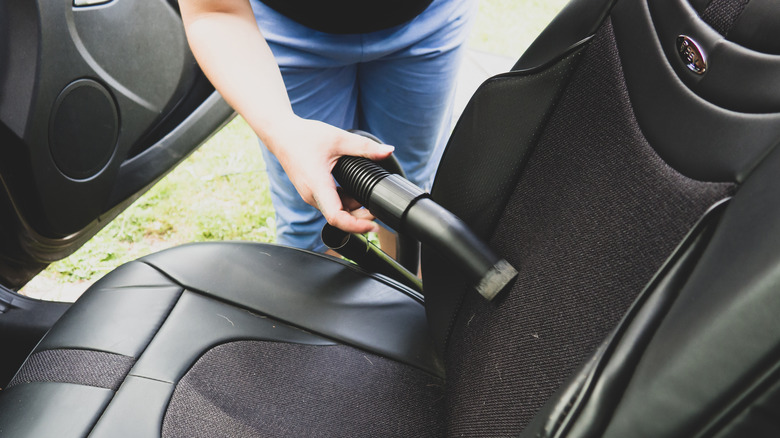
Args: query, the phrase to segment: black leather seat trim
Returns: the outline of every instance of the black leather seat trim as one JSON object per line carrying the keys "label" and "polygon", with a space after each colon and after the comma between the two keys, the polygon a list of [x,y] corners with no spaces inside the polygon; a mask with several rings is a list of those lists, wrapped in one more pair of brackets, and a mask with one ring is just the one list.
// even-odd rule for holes
{"label": "black leather seat trim", "polygon": [[780,150],[775,150],[756,170],[732,199],[706,251],[648,346],[604,436],[626,437],[629,431],[641,431],[648,436],[709,436],[741,412],[756,396],[755,388],[765,391],[773,387],[780,348],[780,325],[776,322],[780,309],[780,230],[777,220],[780,215],[780,188],[777,183],[777,171],[780,167]]}
{"label": "black leather seat trim", "polygon": [[166,410],[177,383],[181,378],[201,356],[215,346],[232,341],[250,339],[299,343],[311,345],[336,345],[332,342],[275,320],[190,291],[185,291],[174,309],[114,397],[90,436],[121,437],[158,437]]}
{"label": "black leather seat trim", "polygon": [[252,339],[299,343],[311,345],[335,345],[333,342],[281,323],[275,320],[223,302],[186,290],[159,331],[119,389],[90,436],[121,437],[158,437],[169,401],[179,380],[201,356],[215,346],[236,340]]}
{"label": "black leather seat trim", "polygon": [[442,158],[442,168],[438,170],[431,194],[434,199],[468,224],[479,237],[488,239],[510,195],[509,190],[513,188],[547,121],[580,59],[583,46],[571,53],[561,54],[556,63],[541,71],[514,71],[497,75],[485,81],[478,89],[464,110],[463,115],[456,126]]}
{"label": "black leather seat trim", "polygon": [[753,393],[749,399],[742,399],[738,402],[744,406],[730,412],[721,419],[712,430],[718,431],[711,436],[718,438],[741,438],[745,437],[758,438],[772,438],[780,436],[780,422],[774,413],[778,412],[780,401],[780,367],[775,367],[773,374],[752,388]]}
{"label": "black leather seat trim", "polygon": [[37,347],[35,351],[60,348],[89,349],[138,358],[174,306],[182,291],[181,287],[174,285],[157,271],[142,263],[132,262],[117,269],[113,275],[105,277],[79,299],[79,305],[72,306],[55,325],[56,329],[49,332]]}
{"label": "black leather seat trim", "polygon": [[[164,413],[178,381],[203,354],[215,346],[237,340],[261,340],[322,346],[340,342],[410,365],[441,378],[442,373],[427,332],[424,309],[418,297],[389,280],[371,276],[350,264],[304,251],[264,244],[220,242],[190,245],[156,254],[117,269],[91,288],[50,331],[36,350],[72,348],[132,356],[138,359],[117,391],[64,383],[21,383],[3,392],[0,408],[9,403],[38,404],[43,399],[59,400],[61,394],[87,400],[83,410],[90,413],[88,421],[76,415],[67,421],[80,424],[76,436],[85,436],[100,417],[92,436],[159,436]],[[27,416],[9,420],[0,414],[0,423],[16,430],[31,430],[32,436],[68,436],[67,433],[39,435]],[[39,408],[54,420],[48,424],[61,424],[71,411],[68,404],[46,405]],[[292,320],[294,325],[285,324],[284,319]]]}
{"label": "black leather seat trim", "polygon": [[736,22],[727,35],[728,39],[742,46],[764,53],[780,55],[780,3],[774,0],[750,0]]}
{"label": "black leather seat trim", "polygon": [[186,291],[143,355],[131,370],[130,375],[172,383],[178,382],[191,366],[208,350],[214,346],[236,340],[249,339],[288,342],[313,345],[335,345],[334,342],[287,325],[269,317],[261,315],[194,293]]}
{"label": "black leather seat trim", "polygon": [[154,438],[159,438],[163,420],[171,396],[176,386],[172,383],[133,376],[128,376],[123,384],[110,403],[90,434],[90,438],[141,438],[145,437]]}
{"label": "black leather seat trim", "polygon": [[[702,181],[725,182],[741,182],[780,139],[780,114],[751,114],[737,112],[719,107],[697,95],[680,78],[661,47],[651,14],[645,1],[622,1],[614,7],[611,15],[629,93],[637,120],[646,138],[666,163],[685,176]],[[696,17],[689,17],[693,21],[680,28],[680,32],[692,30]],[[660,5],[668,2],[654,2]],[[710,33],[718,34],[708,28]]]}
{"label": "black leather seat trim", "polygon": [[[658,41],[667,59],[681,81],[700,97],[721,107],[734,111],[750,113],[775,113],[780,111],[780,56],[756,52],[728,40],[704,22],[686,0],[669,0],[661,2],[647,2]],[[677,37],[682,34],[687,35],[695,40],[706,54],[709,66],[707,71],[702,75],[695,74],[687,69],[679,56],[676,45]]]}
{"label": "black leather seat trim", "polygon": [[164,251],[141,259],[186,288],[249,310],[335,341],[359,348],[418,367],[439,377],[443,377],[443,365],[432,347],[423,306],[414,292],[394,282],[375,276],[368,275],[354,265],[330,257],[286,247],[256,243],[217,242],[183,246]]}
{"label": "black leather seat trim", "polygon": [[524,432],[523,437],[535,436],[576,438],[602,435],[622,395],[643,352],[663,318],[680,292],[710,241],[728,201],[721,201],[704,215],[685,238],[641,294],[637,298],[621,322],[598,350],[579,372],[574,374],[570,379],[542,410]]}
{"label": "black leather seat trim", "polygon": [[83,438],[87,435],[111,399],[114,392],[108,389],[66,383],[37,382],[17,386],[3,391],[0,400],[0,436],[18,438],[38,438],[47,437],[70,438]]}

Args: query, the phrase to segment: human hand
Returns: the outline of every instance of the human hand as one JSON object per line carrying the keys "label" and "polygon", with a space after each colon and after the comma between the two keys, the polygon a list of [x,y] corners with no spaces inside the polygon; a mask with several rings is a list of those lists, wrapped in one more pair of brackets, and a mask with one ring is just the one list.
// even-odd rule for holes
{"label": "human hand", "polygon": [[356,201],[337,190],[331,172],[339,157],[346,155],[359,156],[374,160],[380,160],[388,157],[395,150],[392,146],[380,144],[365,137],[347,132],[324,123],[294,116],[282,123],[277,123],[272,130],[267,130],[263,140],[267,147],[278,159],[293,184],[304,201],[320,210],[328,223],[347,232],[358,233],[376,231],[378,227],[373,221],[373,216]]}
{"label": "human hand", "polygon": [[352,199],[340,197],[330,173],[341,155],[359,156],[374,160],[386,158],[392,153],[393,148],[320,122],[300,118],[294,115],[281,74],[272,52],[258,29],[251,6],[247,0],[191,0],[181,2],[182,15],[190,44],[197,59],[210,81],[233,108],[243,116],[269,149],[279,160],[288,176],[305,202],[319,209],[330,224],[345,231],[361,233],[376,229],[372,216]]}

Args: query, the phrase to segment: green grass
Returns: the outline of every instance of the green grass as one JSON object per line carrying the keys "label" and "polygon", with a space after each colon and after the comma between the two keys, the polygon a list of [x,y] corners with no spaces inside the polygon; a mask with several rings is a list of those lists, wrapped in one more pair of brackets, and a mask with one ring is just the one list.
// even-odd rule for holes
{"label": "green grass", "polygon": [[90,284],[119,265],[150,253],[183,243],[214,240],[248,240],[270,242],[275,238],[274,218],[262,156],[257,140],[244,120],[237,117],[71,256],[51,265],[22,289],[22,293],[41,298],[56,300],[73,300]]}
{"label": "green grass", "polygon": [[[168,247],[188,242],[216,240],[243,240],[269,242],[274,240],[274,219],[262,157],[256,138],[244,120],[238,117],[224,128],[80,249],[69,257],[53,264],[22,289],[22,293],[44,299],[72,301],[90,284],[120,264]],[[481,0],[478,14],[468,45],[472,49],[517,58],[566,1],[560,0]]]}

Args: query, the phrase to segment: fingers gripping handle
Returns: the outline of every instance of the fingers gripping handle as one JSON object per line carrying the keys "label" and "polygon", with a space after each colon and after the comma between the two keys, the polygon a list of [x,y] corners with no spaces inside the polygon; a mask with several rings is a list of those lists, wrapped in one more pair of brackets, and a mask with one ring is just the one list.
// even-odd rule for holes
{"label": "fingers gripping handle", "polygon": [[344,189],[370,210],[373,215],[399,232],[410,235],[424,244],[428,245],[457,265],[464,272],[478,292],[490,301],[508,284],[517,276],[517,271],[506,261],[495,255],[489,247],[471,232],[467,225],[454,215],[430,199],[428,194],[407,180],[397,175],[391,174],[372,161],[364,158],[344,156],[340,158],[333,171],[335,178]]}

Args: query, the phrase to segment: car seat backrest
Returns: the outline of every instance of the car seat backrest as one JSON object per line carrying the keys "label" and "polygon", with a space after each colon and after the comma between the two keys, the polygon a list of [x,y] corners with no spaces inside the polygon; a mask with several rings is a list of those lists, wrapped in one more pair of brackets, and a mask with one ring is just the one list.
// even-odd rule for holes
{"label": "car seat backrest", "polygon": [[[736,2],[716,0],[702,7],[683,0],[577,1],[570,4],[516,66],[521,69],[489,79],[476,93],[456,127],[443,158],[432,193],[435,200],[459,216],[521,272],[515,284],[491,303],[462,287],[463,282],[433,251],[423,247],[423,269],[428,313],[433,335],[446,363],[448,434],[455,436],[517,436],[542,406],[610,335],[631,306],[682,241],[711,236],[695,224],[716,222],[722,210],[710,208],[733,194],[780,139],[780,109],[771,92],[746,94],[742,99],[722,84],[742,77],[740,62],[749,65],[768,61],[771,72],[775,61],[728,41],[701,18],[694,6],[732,27],[743,10]],[[709,71],[701,76],[688,69],[676,50],[677,38],[685,33],[709,53]],[[546,59],[539,47],[561,47],[569,50]],[[579,42],[576,30],[595,28],[595,35]],[[775,78],[752,71],[756,81],[772,85]],[[569,42],[555,40],[556,28],[560,29]]]}

